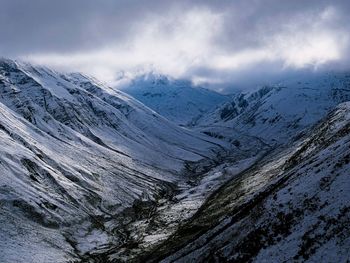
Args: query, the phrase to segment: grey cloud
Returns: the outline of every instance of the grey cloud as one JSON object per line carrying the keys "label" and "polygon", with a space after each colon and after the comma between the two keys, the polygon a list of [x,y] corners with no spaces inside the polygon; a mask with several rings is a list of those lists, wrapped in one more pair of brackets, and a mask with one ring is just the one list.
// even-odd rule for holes
{"label": "grey cloud", "polygon": [[83,49],[93,49],[105,45],[109,45],[111,41],[119,41],[127,36],[132,30],[133,26],[141,21],[150,14],[162,12],[168,5],[163,1],[137,1],[117,0],[119,1],[107,0],[98,1],[92,0],[62,0],[58,1],[36,0],[0,0],[0,51],[7,55],[13,55],[24,54],[27,52],[60,52],[79,51]]}
{"label": "grey cloud", "polygon": [[[10,54],[15,54],[25,52],[54,51],[60,52],[65,51],[80,50],[86,48],[95,48],[99,46],[107,45],[112,41],[119,41],[130,34],[135,24],[140,23],[150,15],[166,15],[170,12],[183,10],[200,6],[205,6],[218,13],[225,12],[225,32],[218,41],[229,48],[239,47],[257,44],[262,33],[269,34],[279,30],[282,24],[289,19],[294,19],[298,13],[305,13],[319,10],[329,5],[339,6],[341,10],[349,10],[348,1],[327,1],[317,0],[301,1],[273,0],[229,1],[225,0],[217,1],[164,1],[106,0],[99,1],[91,0],[62,0],[58,1],[36,0],[1,0],[0,19],[1,50]],[[343,17],[347,16],[345,11]]]}
{"label": "grey cloud", "polygon": [[[310,26],[310,23],[317,22],[320,13],[327,8],[333,8],[337,11],[336,16],[325,25],[326,30],[349,34],[350,17],[349,19],[350,4],[348,0],[253,0],[223,0],[219,1],[205,0],[179,0],[175,1],[155,0],[142,1],[130,0],[62,0],[58,1],[36,0],[0,0],[0,56],[17,57],[29,55],[50,53],[61,54],[95,51],[115,44],[126,43],[131,39],[137,38],[143,25],[147,22],[160,17],[166,20],[168,16],[180,15],[188,10],[201,8],[205,8],[216,14],[222,15],[223,19],[222,32],[216,35],[212,42],[213,47],[223,54],[231,54],[242,50],[263,48],[268,45],[269,37],[277,35],[285,30],[286,25],[296,23],[301,28]],[[185,75],[190,78],[194,76],[220,79],[224,81],[242,83],[253,75],[259,80],[286,73],[286,69],[282,69],[283,61],[259,61],[250,67],[232,70],[226,69],[216,69],[206,65],[196,65],[189,68]],[[350,48],[346,46],[338,63],[329,63],[330,68],[348,67]],[[165,23],[159,30],[170,32],[178,25]]]}

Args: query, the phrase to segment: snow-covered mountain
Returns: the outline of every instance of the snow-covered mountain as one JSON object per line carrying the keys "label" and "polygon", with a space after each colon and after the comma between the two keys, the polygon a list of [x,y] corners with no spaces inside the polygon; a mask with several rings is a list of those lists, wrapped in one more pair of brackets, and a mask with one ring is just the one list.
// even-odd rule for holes
{"label": "snow-covered mountain", "polygon": [[265,86],[254,92],[243,92],[234,96],[231,101],[227,102],[209,114],[202,115],[195,123],[195,128],[213,136],[229,138],[233,130],[249,135],[258,137],[271,144],[280,143],[285,143],[293,136],[304,129],[309,127],[321,119],[339,103],[350,100],[350,74],[344,73],[326,73],[322,74],[316,74],[287,80],[272,86]]}
{"label": "snow-covered mountain", "polygon": [[317,125],[302,138],[285,148],[273,151],[260,161],[235,177],[227,184],[212,195],[195,215],[185,223],[167,240],[143,257],[143,261],[154,262],[347,262],[350,257],[349,249],[350,245],[350,183],[349,179],[350,161],[350,102],[341,105]]}
{"label": "snow-covered mountain", "polygon": [[210,90],[195,86],[190,81],[174,79],[170,77],[151,72],[151,73],[141,75],[130,80],[128,84],[121,87],[121,90],[135,98],[166,118],[180,125],[188,125],[193,119],[199,115],[204,114],[215,109],[215,107],[221,104],[229,99],[229,97]]}
{"label": "snow-covered mountain", "polygon": [[[129,88],[144,98],[149,98],[150,108],[128,95],[81,73],[63,74],[44,68],[2,59],[0,67],[0,262],[159,262],[208,262],[212,261],[261,262],[268,258],[271,262],[310,261],[344,262],[349,257],[350,185],[347,178],[350,167],[350,104],[341,102],[350,100],[350,75],[343,73],[332,73],[290,80],[252,92],[237,94],[229,98],[212,92],[192,87],[189,83],[151,74],[135,80]],[[143,95],[143,87],[157,96]],[[178,126],[190,122],[191,129]]]}
{"label": "snow-covered mountain", "polygon": [[[97,261],[114,259],[117,261],[125,258],[142,262],[251,262],[264,262],[268,257],[272,262],[295,261],[318,261],[343,262],[350,257],[347,248],[350,243],[348,229],[350,196],[346,194],[350,188],[347,178],[349,167],[349,146],[350,104],[346,103],[336,106],[338,102],[349,100],[348,79],[347,74],[337,74],[302,82],[298,80],[290,81],[291,85],[266,87],[255,92],[234,97],[231,111],[216,111],[200,120],[208,125],[195,127],[211,136],[226,140],[237,146],[236,151],[249,143],[254,144],[268,142],[272,147],[261,147],[253,153],[253,147],[248,148],[252,155],[241,158],[226,158],[217,166],[213,168],[191,187],[181,192],[172,199],[171,203],[164,203],[158,207],[154,216],[134,222],[127,229],[130,234],[126,239],[126,251],[117,246],[93,258]],[[228,123],[236,118],[238,124],[250,114],[255,117],[256,125],[248,122],[236,128],[225,126],[225,119]],[[270,116],[269,112],[273,116],[278,113],[281,117],[275,121],[260,121],[261,116]],[[219,113],[225,115],[216,123],[211,122]],[[275,136],[273,141],[267,136]],[[249,141],[243,137],[248,135]]]}
{"label": "snow-covered mountain", "polygon": [[189,164],[208,159],[209,166],[219,153],[227,149],[226,144],[218,140],[179,127],[124,93],[112,90],[93,79],[79,74],[60,74],[48,69],[2,59],[0,63],[0,253],[2,262],[64,262],[76,259],[78,254],[82,254],[110,243],[118,243],[121,236],[113,234],[119,223],[135,216],[138,202],[147,203],[173,194],[179,182],[185,182],[184,170]]}

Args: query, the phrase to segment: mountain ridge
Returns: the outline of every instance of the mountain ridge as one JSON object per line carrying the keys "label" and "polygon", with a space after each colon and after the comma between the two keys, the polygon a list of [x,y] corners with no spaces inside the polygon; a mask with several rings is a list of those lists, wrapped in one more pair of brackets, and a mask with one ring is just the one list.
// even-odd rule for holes
{"label": "mountain ridge", "polygon": [[[227,102],[210,113],[202,116],[197,119],[193,126],[197,130],[208,133],[212,131],[217,134],[221,134],[219,130],[235,129],[250,135],[259,137],[269,144],[282,143],[287,142],[289,138],[294,136],[308,128],[321,119],[332,109],[342,102],[350,100],[350,75],[347,73],[327,73],[315,76],[298,78],[284,81],[272,86],[265,86],[253,92],[243,92],[233,97],[230,102]],[[222,137],[228,137],[230,136],[223,132]]]}
{"label": "mountain ridge", "polygon": [[208,89],[193,85],[189,80],[175,79],[168,76],[152,72],[138,76],[131,79],[129,84],[125,84],[119,88],[157,112],[166,118],[178,124],[186,126],[191,123],[193,119],[199,115],[210,111],[223,102],[229,99],[229,95],[224,95]]}

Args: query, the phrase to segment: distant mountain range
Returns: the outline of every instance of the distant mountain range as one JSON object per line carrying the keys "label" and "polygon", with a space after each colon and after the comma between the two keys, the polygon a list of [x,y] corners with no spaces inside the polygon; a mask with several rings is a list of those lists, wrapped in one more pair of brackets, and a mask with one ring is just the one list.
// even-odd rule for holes
{"label": "distant mountain range", "polygon": [[295,78],[281,82],[275,85],[265,86],[255,91],[247,92],[242,92],[233,96],[231,100],[225,103],[210,113],[199,116],[194,125],[197,129],[226,137],[231,137],[225,132],[234,129],[249,135],[261,138],[266,142],[270,144],[279,144],[288,142],[294,136],[322,119],[328,112],[336,107],[340,102],[350,101],[350,74],[346,73],[325,73],[312,76]]}

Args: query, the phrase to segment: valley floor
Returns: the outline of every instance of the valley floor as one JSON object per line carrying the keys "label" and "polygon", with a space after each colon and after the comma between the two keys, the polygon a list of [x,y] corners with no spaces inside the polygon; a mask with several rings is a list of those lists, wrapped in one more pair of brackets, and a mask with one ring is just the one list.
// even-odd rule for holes
{"label": "valley floor", "polygon": [[160,246],[169,242],[180,226],[186,224],[192,220],[205,205],[207,199],[217,192],[221,192],[222,187],[241,175],[244,171],[252,169],[267,153],[266,151],[255,156],[237,160],[231,157],[226,157],[220,161],[220,164],[214,164],[207,166],[206,161],[192,164],[192,167],[205,165],[205,173],[202,169],[196,172],[188,170],[188,181],[178,186],[174,195],[170,197],[157,200],[157,202],[150,204],[140,203],[137,215],[132,221],[123,226],[118,232],[118,234],[124,233],[126,237],[125,242],[116,246],[110,247],[104,250],[97,250],[82,256],[83,262],[116,262],[123,261],[144,262],[146,256]]}

